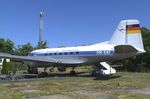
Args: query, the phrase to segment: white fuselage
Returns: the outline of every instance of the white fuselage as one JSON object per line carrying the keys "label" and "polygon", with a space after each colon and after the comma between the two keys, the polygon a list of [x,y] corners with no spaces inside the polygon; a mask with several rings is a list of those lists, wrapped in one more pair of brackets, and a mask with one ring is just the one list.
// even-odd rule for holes
{"label": "white fuselage", "polygon": [[[72,47],[56,48],[52,48],[42,49],[33,51],[28,55],[30,56],[39,57],[43,57],[41,58],[48,60],[46,59],[52,58],[56,59],[58,63],[66,65],[71,65],[94,64],[99,64],[99,62],[106,61],[111,61],[128,57],[132,56],[133,54],[130,53],[129,55],[127,54],[123,54],[121,55],[115,54],[114,47],[114,45],[108,44],[100,44],[96,45],[84,46]],[[28,62],[29,65],[35,66],[44,64],[45,65],[52,65],[49,63],[44,63]]]}

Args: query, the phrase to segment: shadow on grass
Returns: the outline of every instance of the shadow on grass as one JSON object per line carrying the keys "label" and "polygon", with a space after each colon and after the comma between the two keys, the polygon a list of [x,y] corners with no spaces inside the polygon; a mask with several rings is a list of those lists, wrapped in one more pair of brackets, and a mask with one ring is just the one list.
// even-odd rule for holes
{"label": "shadow on grass", "polygon": [[78,72],[74,75],[70,75],[70,73],[63,72],[60,72],[56,73],[49,73],[48,76],[38,76],[39,78],[42,77],[89,77],[94,79],[95,80],[106,80],[119,78],[122,76],[119,75],[113,75],[109,76],[111,75],[101,76],[91,76],[89,72]]}
{"label": "shadow on grass", "polygon": [[[70,73],[63,72],[59,72],[57,73],[49,73],[47,77],[82,77],[82,73],[83,75],[84,76],[86,77],[91,76],[86,74],[88,72],[77,72],[76,74],[72,75],[70,75]],[[39,75],[39,77],[40,77],[40,76]]]}
{"label": "shadow on grass", "polygon": [[118,75],[113,75],[109,76],[111,75],[107,75],[105,76],[97,76],[93,79],[96,80],[107,80],[119,78],[122,76]]}

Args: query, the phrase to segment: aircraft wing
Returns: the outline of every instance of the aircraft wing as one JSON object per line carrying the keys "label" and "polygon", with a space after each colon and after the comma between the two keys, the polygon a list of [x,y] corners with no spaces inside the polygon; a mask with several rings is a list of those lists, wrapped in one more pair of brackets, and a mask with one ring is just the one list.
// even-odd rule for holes
{"label": "aircraft wing", "polygon": [[0,57],[2,58],[6,58],[16,61],[33,61],[37,62],[35,61],[42,62],[50,62],[54,63],[57,61],[55,59],[51,58],[47,59],[47,60],[42,58],[42,57],[28,56],[20,56],[8,54],[4,53],[0,53]]}
{"label": "aircraft wing", "polygon": [[0,53],[0,57],[3,58],[7,58],[13,61],[17,61],[22,62],[27,61],[38,62],[42,62],[54,64],[80,64],[86,62],[86,59],[85,59],[78,57],[68,57],[70,58],[63,56],[65,57],[54,57],[40,56],[20,56],[3,53]]}

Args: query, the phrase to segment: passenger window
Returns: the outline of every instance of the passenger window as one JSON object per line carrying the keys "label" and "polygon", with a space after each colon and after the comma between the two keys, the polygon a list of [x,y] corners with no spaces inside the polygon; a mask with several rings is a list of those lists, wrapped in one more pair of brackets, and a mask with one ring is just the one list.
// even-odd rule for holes
{"label": "passenger window", "polygon": [[63,53],[66,55],[67,55],[67,52]]}
{"label": "passenger window", "polygon": [[59,53],[59,55],[62,55],[62,53]]}
{"label": "passenger window", "polygon": [[76,52],[76,54],[79,54],[79,52]]}
{"label": "passenger window", "polygon": [[110,54],[113,54],[113,51],[110,51]]}
{"label": "passenger window", "polygon": [[54,53],[54,55],[57,55],[57,53]]}
{"label": "passenger window", "polygon": [[74,52],[70,52],[71,56],[73,53]]}

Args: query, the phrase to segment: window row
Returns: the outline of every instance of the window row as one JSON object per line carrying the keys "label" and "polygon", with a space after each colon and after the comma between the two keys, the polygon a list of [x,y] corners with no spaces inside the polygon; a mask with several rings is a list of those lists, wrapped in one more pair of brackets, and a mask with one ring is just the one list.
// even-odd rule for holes
{"label": "window row", "polygon": [[30,53],[29,56],[36,56],[34,55],[40,56],[44,56],[57,55],[75,55],[80,53],[78,52],[61,52],[57,53],[48,53],[40,54],[36,54]]}
{"label": "window row", "polygon": [[70,55],[79,54],[79,52],[60,52],[58,53],[45,53],[45,56],[54,55]]}

